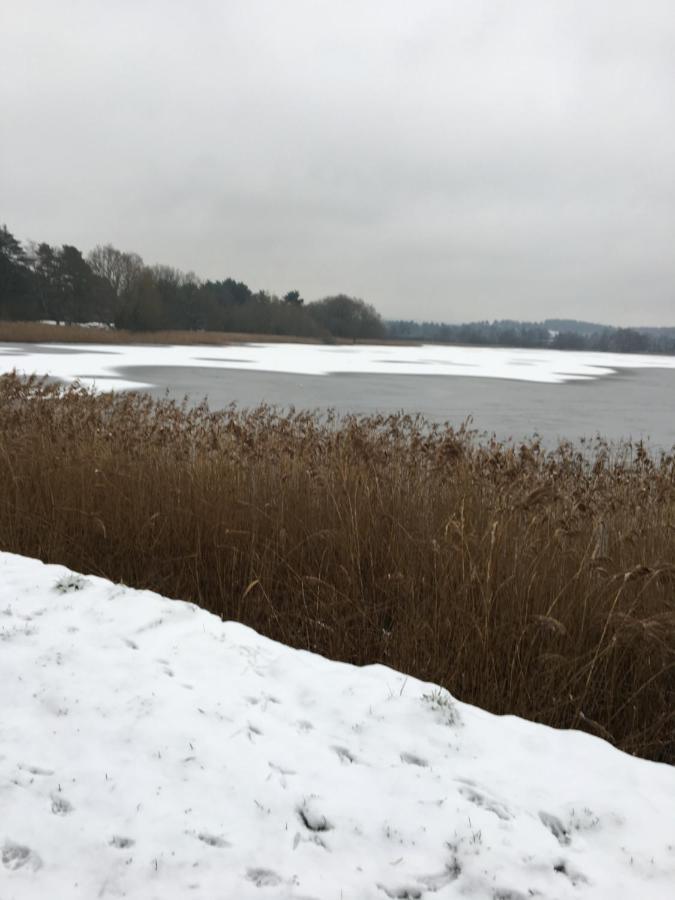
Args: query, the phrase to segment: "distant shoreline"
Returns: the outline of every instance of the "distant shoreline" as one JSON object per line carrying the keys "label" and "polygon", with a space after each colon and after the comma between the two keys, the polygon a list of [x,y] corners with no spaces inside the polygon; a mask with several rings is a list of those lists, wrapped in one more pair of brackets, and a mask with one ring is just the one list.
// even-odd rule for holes
{"label": "distant shoreline", "polygon": [[596,354],[648,356],[672,358],[673,354],[644,350],[638,353],[630,353],[611,350],[524,346],[517,344],[472,344],[433,340],[401,339],[364,339],[331,338],[330,340],[304,336],[257,333],[227,332],[194,330],[133,331],[104,327],[77,324],[69,325],[59,325],[40,322],[0,321],[0,343],[37,344],[51,343],[117,345],[165,345],[196,346],[200,345],[223,346],[238,344],[268,343],[347,346],[399,346],[404,347],[425,346],[462,347],[476,350],[493,349],[514,349],[541,352],[553,351]]}
{"label": "distant shoreline", "polygon": [[215,345],[219,346],[238,343],[291,343],[321,345],[371,345],[418,346],[428,342],[378,339],[356,339],[334,338],[330,340],[300,336],[269,334],[188,330],[136,331],[81,325],[60,325],[32,322],[0,321],[0,343],[59,343],[118,344]]}

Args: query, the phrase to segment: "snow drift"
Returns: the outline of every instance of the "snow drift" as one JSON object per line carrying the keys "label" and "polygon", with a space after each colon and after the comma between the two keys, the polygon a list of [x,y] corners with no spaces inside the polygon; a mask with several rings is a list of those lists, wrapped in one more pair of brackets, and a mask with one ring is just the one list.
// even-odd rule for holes
{"label": "snow drift", "polygon": [[0,553],[0,898],[116,898],[325,898],[365,900],[455,898],[672,898],[675,881],[675,769],[624,755],[599,739],[577,732],[561,732],[512,717],[497,717],[458,702],[442,690],[380,666],[359,669],[277,644],[236,623],[225,623],[197,607],[13,555]]}

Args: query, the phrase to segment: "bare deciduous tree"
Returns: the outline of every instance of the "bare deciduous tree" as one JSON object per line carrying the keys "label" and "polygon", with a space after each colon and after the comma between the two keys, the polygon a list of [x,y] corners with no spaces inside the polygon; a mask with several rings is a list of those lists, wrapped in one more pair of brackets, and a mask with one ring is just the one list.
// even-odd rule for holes
{"label": "bare deciduous tree", "polygon": [[143,260],[138,254],[120,251],[111,244],[98,245],[89,253],[88,262],[94,273],[106,280],[118,298],[129,292],[140,277],[144,268]]}

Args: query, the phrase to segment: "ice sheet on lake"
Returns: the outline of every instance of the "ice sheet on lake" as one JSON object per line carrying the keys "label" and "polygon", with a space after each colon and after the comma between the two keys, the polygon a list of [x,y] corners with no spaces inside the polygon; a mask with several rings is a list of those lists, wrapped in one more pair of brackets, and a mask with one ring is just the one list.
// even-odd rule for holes
{"label": "ice sheet on lake", "polygon": [[331,374],[424,375],[492,378],[555,384],[575,380],[591,380],[610,375],[621,369],[654,368],[675,369],[675,357],[566,351],[427,345],[420,346],[272,344],[236,344],[224,346],[108,345],[40,345],[32,352],[10,344],[0,344],[0,373],[16,370],[24,374],[48,375],[69,382],[77,380],[100,390],[143,388],[147,383],[142,376],[135,381],[128,370],[137,367],[201,367],[215,369],[236,369],[321,376]]}

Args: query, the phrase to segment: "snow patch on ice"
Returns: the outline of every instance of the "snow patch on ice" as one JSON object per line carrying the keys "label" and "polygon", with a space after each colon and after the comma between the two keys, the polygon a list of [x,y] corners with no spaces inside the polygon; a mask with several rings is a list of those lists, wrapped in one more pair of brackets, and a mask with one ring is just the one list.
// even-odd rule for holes
{"label": "snow patch on ice", "polygon": [[128,375],[130,369],[148,367],[193,367],[219,370],[236,369],[319,376],[334,374],[419,375],[478,377],[556,384],[577,380],[588,381],[612,375],[621,369],[675,368],[675,357],[652,355],[502,348],[425,345],[395,346],[380,345],[336,346],[287,343],[253,343],[210,347],[206,357],[204,346],[57,344],[36,345],[34,350],[13,344],[0,344],[0,373],[15,370],[23,374],[48,375],[66,382],[77,382],[101,391],[139,389],[151,386],[148,382]]}

